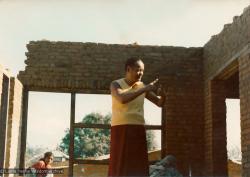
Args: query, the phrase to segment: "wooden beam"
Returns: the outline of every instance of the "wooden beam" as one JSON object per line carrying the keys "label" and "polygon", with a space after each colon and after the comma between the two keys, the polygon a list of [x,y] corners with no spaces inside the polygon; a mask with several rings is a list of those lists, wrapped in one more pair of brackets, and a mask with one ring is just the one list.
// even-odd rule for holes
{"label": "wooden beam", "polygon": [[166,145],[167,147],[166,138],[166,130],[167,132],[166,127],[166,106],[165,104],[162,108],[161,117],[161,123],[162,127],[161,136],[161,158],[163,159],[166,155]]}
{"label": "wooden beam", "polygon": [[74,156],[74,132],[75,116],[75,95],[76,95],[75,93],[71,93],[71,102],[70,119],[70,138],[69,155],[69,168],[68,175],[69,177],[73,177],[73,172]]}
{"label": "wooden beam", "polygon": [[75,159],[74,162],[74,164],[89,164],[104,165],[108,165],[109,164],[109,160],[94,160],[80,159]]}
{"label": "wooden beam", "polygon": [[234,60],[234,61],[225,67],[223,71],[221,71],[221,73],[216,77],[215,78],[215,79],[226,80],[236,73],[239,69],[238,68],[239,63],[238,65],[238,60]]}
{"label": "wooden beam", "polygon": [[24,169],[25,167],[25,158],[26,148],[27,132],[28,113],[28,103],[29,91],[27,87],[25,86],[24,85],[23,89],[22,106],[23,104],[22,111],[22,119],[21,136],[21,148],[20,159],[20,163],[19,167],[20,169]]}
{"label": "wooden beam", "polygon": [[[80,123],[76,123],[72,126],[75,128],[91,128],[106,129],[110,129],[111,127],[111,125],[109,124],[90,124]],[[148,130],[161,130],[162,128],[162,126],[160,125],[145,125],[145,129]]]}
{"label": "wooden beam", "polygon": [[80,123],[76,123],[72,126],[74,126],[74,128],[91,128],[106,129],[110,129],[111,127],[111,125],[109,124],[90,124]]}
{"label": "wooden beam", "polygon": [[58,88],[37,86],[30,86],[29,89],[29,91],[40,92],[45,92],[62,93],[69,93],[86,94],[110,94],[110,90],[108,89],[102,89],[104,90],[99,89],[93,90],[95,89],[88,89],[82,88],[78,89],[64,88]]}
{"label": "wooden beam", "polygon": [[[100,160],[96,160],[82,159],[75,159],[74,162],[74,164],[87,164],[102,165],[108,165],[109,163],[109,159]],[[153,160],[155,161],[149,161],[149,164],[154,164],[159,161],[157,160]]]}
{"label": "wooden beam", "polygon": [[148,130],[162,130],[162,125],[145,125],[145,129]]}

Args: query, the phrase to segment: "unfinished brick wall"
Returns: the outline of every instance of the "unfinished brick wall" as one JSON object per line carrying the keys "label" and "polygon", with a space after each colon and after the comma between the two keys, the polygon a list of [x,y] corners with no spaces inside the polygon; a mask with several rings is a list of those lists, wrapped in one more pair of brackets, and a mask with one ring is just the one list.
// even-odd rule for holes
{"label": "unfinished brick wall", "polygon": [[[247,7],[242,15],[233,19],[233,23],[225,25],[221,33],[212,37],[212,38],[204,47],[204,71],[205,115],[205,154],[206,174],[211,175],[227,175],[227,167],[224,165],[227,159],[226,148],[226,119],[225,98],[239,98],[239,90],[243,89],[238,87],[232,82],[235,81],[241,86],[243,85],[239,81],[239,73],[243,72],[238,67],[238,59],[243,55],[249,51],[250,33],[250,9]],[[242,142],[243,146],[247,142]],[[247,89],[245,85],[244,89]],[[233,79],[229,78],[233,77]],[[244,160],[243,165],[244,167]]]}
{"label": "unfinished brick wall", "polygon": [[196,48],[171,47],[155,46],[121,45],[86,43],[58,42],[41,41],[33,42],[28,43],[27,59],[25,62],[27,65],[25,71],[21,71],[18,76],[22,83],[30,90],[67,92],[74,91],[85,93],[104,93],[109,94],[109,86],[111,81],[124,76],[124,64],[126,59],[132,56],[141,56],[145,64],[145,71],[143,79],[147,84],[158,76],[164,87],[169,88],[169,96],[166,103],[166,111],[164,114],[166,133],[166,147],[162,147],[166,154],[174,154],[177,158],[179,163],[179,167],[183,174],[188,174],[189,168],[192,168],[194,175],[201,175],[203,168],[203,131],[202,127],[203,123],[203,104],[201,104],[203,100],[202,69],[202,48]]}
{"label": "unfinished brick wall", "polygon": [[[69,91],[73,89],[84,89],[85,92],[90,89],[103,90],[109,90],[110,81],[123,76],[124,72],[124,63],[127,58],[133,56],[140,56],[143,58],[146,65],[145,80],[150,81],[155,79],[155,77],[159,75],[168,79],[178,74],[183,68],[186,63],[178,62],[184,60],[188,61],[192,57],[196,58],[201,53],[199,48],[192,48],[188,49],[179,47],[149,46],[106,44],[66,42],[59,42],[40,41],[36,42],[30,42],[27,46],[28,50],[27,55],[25,75],[21,70],[18,76],[24,84],[29,86],[30,89],[38,89],[39,87],[44,90],[47,88],[50,89]],[[169,68],[165,69],[165,65],[169,65]]]}
{"label": "unfinished brick wall", "polygon": [[22,85],[19,80],[13,77],[11,77],[10,82],[10,87],[9,104],[8,115],[8,119],[7,128],[8,126],[7,132],[6,153],[5,164],[5,168],[18,168],[19,166],[20,151],[21,133],[21,127],[22,97]]}
{"label": "unfinished brick wall", "polygon": [[242,161],[243,177],[249,177],[250,175],[250,106],[249,108],[250,100],[250,54],[243,56],[239,59],[239,65],[240,93],[240,101],[241,121],[241,139],[242,147],[241,145],[242,153]]}
{"label": "unfinished brick wall", "polygon": [[233,23],[225,25],[222,31],[218,34],[213,36],[204,46],[204,73],[205,79],[217,75],[221,70],[223,66],[228,65],[236,58],[240,56],[243,51],[248,47],[250,40],[250,32],[249,34],[250,26],[250,6],[245,9],[243,14],[239,16],[235,16],[233,19]]}
{"label": "unfinished brick wall", "polygon": [[[15,78],[10,76],[10,73],[2,67],[0,67],[0,92],[1,90],[0,98],[2,104],[2,100],[3,96],[7,97],[7,103],[6,101],[7,109],[7,115],[6,122],[3,123],[2,119],[1,118],[0,123],[1,131],[2,131],[4,126],[5,131],[6,132],[1,132],[1,149],[5,147],[4,155],[1,155],[1,161],[2,167],[7,168],[18,168],[19,163],[20,151],[20,146],[21,136],[20,138],[21,132],[20,134],[21,128],[21,111],[22,105],[21,107],[22,97],[22,84]],[[8,93],[6,92],[2,93],[3,80],[3,76],[7,77],[9,80]],[[7,176],[14,176],[14,174],[10,174],[8,175],[4,175]],[[3,138],[5,139],[5,143],[2,142]],[[1,104],[0,109],[3,108]]]}
{"label": "unfinished brick wall", "polygon": [[191,168],[193,176],[227,176],[226,125],[226,111],[225,98],[241,98],[242,153],[243,151],[243,176],[250,176],[250,163],[249,159],[250,149],[249,136],[250,138],[249,123],[249,96],[250,60],[249,56],[250,50],[250,8],[248,7],[240,17],[234,17],[232,24],[225,25],[221,33],[212,37],[210,41],[202,48],[191,48],[156,46],[122,45],[113,44],[64,42],[34,41],[30,42],[27,46],[28,50],[25,71],[21,71],[18,76],[21,81],[28,90],[33,91],[75,92],[88,93],[100,93],[109,94],[109,84],[113,80],[124,76],[124,63],[126,59],[132,56],[141,56],[144,60],[146,68],[144,78],[145,83],[152,81],[158,75],[164,87],[169,89],[169,93],[165,104],[166,109],[163,113],[166,145],[162,147],[165,154],[172,154],[176,156],[178,160],[178,167],[185,176]]}

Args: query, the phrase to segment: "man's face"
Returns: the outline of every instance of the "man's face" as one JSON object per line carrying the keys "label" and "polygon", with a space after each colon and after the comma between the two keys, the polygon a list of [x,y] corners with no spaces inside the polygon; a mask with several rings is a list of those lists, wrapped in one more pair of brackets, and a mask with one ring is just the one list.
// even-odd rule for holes
{"label": "man's face", "polygon": [[144,65],[142,61],[138,61],[133,65],[135,66],[130,67],[129,65],[128,70],[129,71],[127,71],[131,80],[135,82],[140,81],[141,81],[141,79],[143,75],[144,69]]}
{"label": "man's face", "polygon": [[47,165],[52,163],[53,161],[53,156],[50,156],[45,158],[45,162]]}

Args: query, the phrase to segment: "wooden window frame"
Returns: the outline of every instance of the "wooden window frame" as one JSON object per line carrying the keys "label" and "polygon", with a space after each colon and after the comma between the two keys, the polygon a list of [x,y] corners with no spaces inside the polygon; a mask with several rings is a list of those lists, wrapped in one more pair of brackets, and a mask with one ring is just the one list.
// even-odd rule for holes
{"label": "wooden window frame", "polygon": [[[91,128],[106,129],[110,129],[112,125],[106,124],[93,124],[75,123],[75,113],[76,97],[76,93],[85,93],[83,92],[74,91],[72,92],[65,92],[67,93],[71,93],[70,119],[70,136],[69,157],[69,165],[68,176],[71,177],[73,176],[73,168],[74,164],[97,164],[95,165],[102,164],[109,164],[108,160],[99,161],[101,160],[93,160],[75,159],[74,156],[74,129],[77,128]],[[25,167],[25,155],[26,151],[27,129],[28,107],[28,105],[29,91],[33,91],[28,89],[28,88],[24,86],[23,91],[23,98],[22,103],[23,101],[22,120],[21,145],[20,162],[20,169],[24,169]],[[161,157],[165,156],[166,139],[165,122],[166,124],[165,117],[165,107],[163,107],[161,112],[161,125],[145,125],[146,130],[161,130]]]}

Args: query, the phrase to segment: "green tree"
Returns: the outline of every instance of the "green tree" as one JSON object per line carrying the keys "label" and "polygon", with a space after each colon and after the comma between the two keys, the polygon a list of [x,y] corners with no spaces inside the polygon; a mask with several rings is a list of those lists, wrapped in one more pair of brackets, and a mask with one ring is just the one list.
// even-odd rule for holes
{"label": "green tree", "polygon": [[[95,157],[107,154],[109,154],[110,135],[110,131],[109,129],[105,129],[83,128],[77,128],[74,132],[74,157],[77,158]],[[111,114],[108,114],[104,116],[99,113],[90,113],[83,118],[81,122],[87,124],[110,124],[111,120]],[[68,154],[70,138],[70,132],[68,128],[65,132],[66,133],[61,142],[59,146],[61,150]],[[148,150],[152,150],[154,148],[154,144],[155,144],[153,140],[154,138],[152,131],[147,131]]]}

